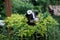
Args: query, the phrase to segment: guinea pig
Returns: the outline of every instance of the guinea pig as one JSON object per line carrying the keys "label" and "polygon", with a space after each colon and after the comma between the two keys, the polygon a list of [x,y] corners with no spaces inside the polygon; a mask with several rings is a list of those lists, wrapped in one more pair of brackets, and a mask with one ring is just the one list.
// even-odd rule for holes
{"label": "guinea pig", "polygon": [[38,12],[34,11],[34,13],[32,10],[28,10],[26,16],[28,20],[27,24],[28,23],[30,25],[35,25],[35,22],[33,21],[38,21],[38,16],[37,18]]}

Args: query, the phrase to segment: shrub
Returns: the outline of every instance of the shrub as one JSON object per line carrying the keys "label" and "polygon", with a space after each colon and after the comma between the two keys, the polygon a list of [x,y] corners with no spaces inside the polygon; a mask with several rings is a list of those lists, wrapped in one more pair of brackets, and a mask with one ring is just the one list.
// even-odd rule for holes
{"label": "shrub", "polygon": [[59,24],[58,23],[58,22],[54,20],[51,16],[46,14],[47,13],[43,14],[40,13],[38,16],[40,19],[38,23],[37,21],[35,26],[31,26],[27,24],[27,20],[28,21],[24,15],[14,14],[11,15],[11,17],[7,17],[5,20],[5,23],[7,23],[7,28],[13,28],[13,30],[11,30],[15,33],[14,34],[22,37],[25,36],[30,36],[34,34],[36,32],[42,35],[43,37],[44,35],[45,34],[47,30],[47,25],[48,27],[52,26],[52,27]]}

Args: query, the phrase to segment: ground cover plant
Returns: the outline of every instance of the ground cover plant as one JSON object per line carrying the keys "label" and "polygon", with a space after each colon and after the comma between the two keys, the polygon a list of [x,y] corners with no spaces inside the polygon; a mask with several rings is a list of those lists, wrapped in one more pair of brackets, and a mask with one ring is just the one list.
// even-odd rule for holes
{"label": "ground cover plant", "polygon": [[[44,37],[44,33],[45,35],[47,31],[47,26],[49,30],[49,28],[53,28],[57,26],[58,28],[57,24],[58,26],[58,22],[54,19],[52,18],[50,14],[46,12],[45,14],[40,13],[38,16],[40,20],[38,21],[40,22],[34,22],[37,24],[35,26],[31,26],[27,24],[27,20],[28,21],[26,17],[23,15],[16,14],[12,14],[11,17],[7,17],[4,21],[5,21],[7,30],[5,31],[9,31],[8,35],[9,33],[11,37],[10,39],[15,39],[14,38],[13,36],[15,36],[17,40],[17,38],[20,39],[17,37],[23,37],[21,39],[25,36],[26,37],[30,37],[36,32],[42,36]],[[48,30],[48,32],[49,32],[49,31]],[[13,38],[12,38],[12,37],[13,37]]]}

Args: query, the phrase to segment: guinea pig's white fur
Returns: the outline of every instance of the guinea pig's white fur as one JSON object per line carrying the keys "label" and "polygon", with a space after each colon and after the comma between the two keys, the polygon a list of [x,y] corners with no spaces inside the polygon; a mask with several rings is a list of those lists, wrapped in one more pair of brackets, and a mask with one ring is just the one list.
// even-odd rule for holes
{"label": "guinea pig's white fur", "polygon": [[32,14],[33,13],[32,10],[28,10],[27,13],[28,14]]}

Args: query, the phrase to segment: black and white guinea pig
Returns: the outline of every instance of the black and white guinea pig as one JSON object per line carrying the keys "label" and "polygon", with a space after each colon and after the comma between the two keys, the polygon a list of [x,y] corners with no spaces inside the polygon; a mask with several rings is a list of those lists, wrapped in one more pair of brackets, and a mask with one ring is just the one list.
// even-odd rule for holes
{"label": "black and white guinea pig", "polygon": [[38,12],[36,11],[28,10],[26,16],[28,20],[28,23],[33,25],[34,23],[35,25],[34,21],[38,21],[39,20],[37,16],[38,14]]}

